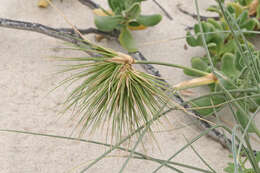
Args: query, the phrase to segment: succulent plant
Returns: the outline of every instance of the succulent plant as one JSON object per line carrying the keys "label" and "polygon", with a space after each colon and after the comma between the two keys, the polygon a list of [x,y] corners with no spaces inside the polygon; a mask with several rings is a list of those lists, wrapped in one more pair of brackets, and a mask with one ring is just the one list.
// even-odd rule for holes
{"label": "succulent plant", "polygon": [[106,11],[103,8],[102,11],[107,15],[100,15],[100,13],[96,13],[95,20],[95,24],[98,29],[105,32],[110,32],[114,30],[116,30],[120,31],[119,41],[122,46],[128,50],[128,52],[133,52],[137,51],[137,48],[133,37],[130,31],[131,30],[140,30],[156,25],[160,22],[162,18],[161,15],[157,14],[151,15],[142,15],[141,12],[141,2],[145,0],[124,0],[126,1],[118,0],[108,0],[108,3],[111,10],[110,12]]}
{"label": "succulent plant", "polygon": [[[220,6],[210,6],[207,10],[219,14],[219,20],[209,18],[208,20],[194,25],[194,35],[188,30],[186,40],[189,46],[194,47],[204,47],[203,42],[202,33],[203,33],[209,52],[212,64],[213,62],[214,73],[206,55],[201,57],[195,57],[191,58],[191,65],[193,69],[195,69],[216,75],[217,81],[208,84],[212,92],[221,92],[223,87],[228,91],[240,89],[256,88],[260,82],[259,76],[260,58],[259,53],[250,42],[246,40],[236,31],[237,35],[231,32],[229,24],[219,7]],[[251,16],[249,12],[249,7],[255,1],[249,0],[230,2],[226,4],[226,11],[228,15],[232,17],[232,23],[244,33],[244,36],[249,37],[253,35],[252,33],[247,33],[247,31],[254,31],[259,29],[259,23],[256,17]],[[232,98],[238,99],[237,103],[241,107],[243,111],[237,109],[235,118],[240,125],[245,128],[249,121],[249,113],[255,111],[260,105],[260,94],[258,90],[257,92],[237,93],[231,93]],[[209,116],[222,109],[227,101],[226,97],[219,95],[210,95],[203,97],[191,101],[190,103],[194,109],[197,109],[198,114],[205,116]],[[248,133],[255,133],[260,136],[260,132],[256,127],[256,125],[252,122],[248,129]],[[194,71],[191,71],[184,69],[184,73],[190,76],[197,77],[202,76]],[[243,99],[243,97],[250,97],[250,99]]]}

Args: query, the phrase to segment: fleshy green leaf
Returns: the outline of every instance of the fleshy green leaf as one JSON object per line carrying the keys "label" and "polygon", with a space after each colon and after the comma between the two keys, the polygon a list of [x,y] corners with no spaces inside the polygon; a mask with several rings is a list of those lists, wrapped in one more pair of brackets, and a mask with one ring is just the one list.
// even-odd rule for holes
{"label": "fleshy green leaf", "polygon": [[98,29],[105,32],[109,32],[113,31],[116,27],[118,27],[119,24],[123,22],[124,19],[120,16],[95,16],[95,24]]}
{"label": "fleshy green leaf", "polygon": [[125,11],[125,5],[123,0],[108,0],[109,7],[110,7],[115,14],[120,14],[124,9]]}
{"label": "fleshy green leaf", "polygon": [[257,25],[258,24],[254,21],[256,20],[251,19],[249,20],[248,20],[241,25],[240,28],[243,29],[250,30],[248,31],[254,30],[254,29]]}
{"label": "fleshy green leaf", "polygon": [[236,47],[235,41],[233,40],[229,40],[226,44],[222,46],[222,49],[221,49],[219,54],[221,55],[226,53],[229,52],[233,53],[235,51]]}
{"label": "fleshy green leaf", "polygon": [[219,21],[217,21],[211,18],[210,18],[206,21],[209,23],[210,23],[217,29],[223,30],[223,28]]}
{"label": "fleshy green leaf", "polygon": [[153,15],[139,15],[136,20],[141,24],[145,26],[152,26],[156,25],[161,21],[162,17],[161,15],[157,14]]}
{"label": "fleshy green leaf", "polygon": [[188,31],[186,35],[186,40],[189,46],[190,46],[194,47],[199,45],[199,41],[192,35],[190,31]]}
{"label": "fleshy green leaf", "polygon": [[130,8],[125,11],[126,17],[130,19],[134,19],[138,17],[140,15],[141,11],[140,3],[134,3]]}
{"label": "fleshy green leaf", "polygon": [[227,53],[223,55],[221,63],[222,64],[221,69],[224,74],[231,78],[234,77],[238,76],[239,74],[239,73],[236,68],[235,63],[235,59],[234,55],[230,53]]}
{"label": "fleshy green leaf", "polygon": [[129,28],[123,27],[121,30],[120,36],[119,37],[119,41],[122,46],[128,50],[128,52],[136,52],[137,50],[136,44],[134,39],[133,37],[128,29]]}
{"label": "fleshy green leaf", "polygon": [[[207,71],[208,65],[199,57],[193,57],[191,60],[192,68],[197,69],[203,71]],[[194,73],[194,72],[187,69],[186,69],[184,70],[183,70],[186,75],[193,76],[201,76],[200,74]]]}
{"label": "fleshy green leaf", "polygon": [[219,14],[221,14],[221,12],[218,6],[216,5],[211,5],[205,10],[211,12],[215,12]]}
{"label": "fleshy green leaf", "polygon": [[242,57],[238,51],[236,51],[235,54],[235,63],[236,67],[238,70],[242,70],[244,66],[245,65],[243,60]]}

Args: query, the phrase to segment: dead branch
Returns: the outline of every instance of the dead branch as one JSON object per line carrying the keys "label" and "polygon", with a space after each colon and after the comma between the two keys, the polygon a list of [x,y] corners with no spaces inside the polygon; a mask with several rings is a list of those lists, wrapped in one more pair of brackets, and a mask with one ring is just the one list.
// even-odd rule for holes
{"label": "dead branch", "polygon": [[[23,30],[35,32],[39,33],[65,41],[69,42],[74,43],[78,42],[81,37],[71,28],[54,28],[37,23],[26,22],[22,21],[12,20],[8,19],[0,18],[0,27]],[[93,28],[89,28],[87,29],[77,29],[83,34],[100,34],[106,37],[113,38],[117,37],[118,33],[116,32],[109,33],[100,31],[100,30]]]}

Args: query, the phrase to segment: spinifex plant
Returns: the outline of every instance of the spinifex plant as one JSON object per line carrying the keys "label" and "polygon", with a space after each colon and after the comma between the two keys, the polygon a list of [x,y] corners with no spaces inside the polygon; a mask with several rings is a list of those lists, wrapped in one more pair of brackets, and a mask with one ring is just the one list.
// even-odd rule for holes
{"label": "spinifex plant", "polygon": [[78,119],[78,124],[77,126],[81,128],[81,134],[85,133],[87,129],[91,128],[91,131],[102,127],[106,123],[108,128],[112,129],[112,137],[116,137],[117,142],[121,137],[122,133],[129,134],[142,125],[143,125],[153,118],[154,115],[160,110],[163,105],[167,103],[168,98],[164,92],[165,84],[160,81],[160,79],[151,75],[135,70],[132,64],[138,63],[131,57],[127,55],[98,47],[95,51],[102,55],[101,57],[64,58],[56,58],[59,60],[81,62],[75,65],[70,65],[61,72],[74,72],[74,74],[62,82],[62,84],[79,81],[81,82],[71,93],[68,97],[65,103],[67,106],[65,111],[74,106],[75,111],[73,118]]}
{"label": "spinifex plant", "polygon": [[103,9],[93,10],[97,14],[95,17],[95,24],[98,29],[102,31],[109,32],[116,30],[121,31],[118,39],[121,45],[129,51],[127,52],[133,52],[138,51],[133,37],[130,30],[140,30],[158,24],[161,20],[162,16],[158,14],[152,15],[141,15],[141,4],[143,0],[108,0],[109,8],[110,6],[111,11],[107,11]]}

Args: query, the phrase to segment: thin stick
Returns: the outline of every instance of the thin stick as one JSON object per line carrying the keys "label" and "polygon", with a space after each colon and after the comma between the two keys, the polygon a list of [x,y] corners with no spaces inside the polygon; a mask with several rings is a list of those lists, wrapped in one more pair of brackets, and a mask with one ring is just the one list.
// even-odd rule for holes
{"label": "thin stick", "polygon": [[[196,20],[197,20],[198,16],[197,14],[194,14],[187,11],[181,8],[181,4],[178,4],[177,6],[178,10],[184,14],[185,14],[191,17]],[[200,15],[200,20],[202,21],[206,21],[210,18],[212,18],[216,20],[219,20],[219,17],[218,16],[212,17],[204,16]]]}
{"label": "thin stick", "polygon": [[80,3],[87,6],[92,9],[100,8],[100,6],[94,2],[90,0],[79,0]]}
{"label": "thin stick", "polygon": [[158,1],[157,3],[157,0],[153,0],[154,3],[165,13],[166,17],[168,17],[169,20],[173,20],[173,18],[165,9],[165,8],[160,5]]}

